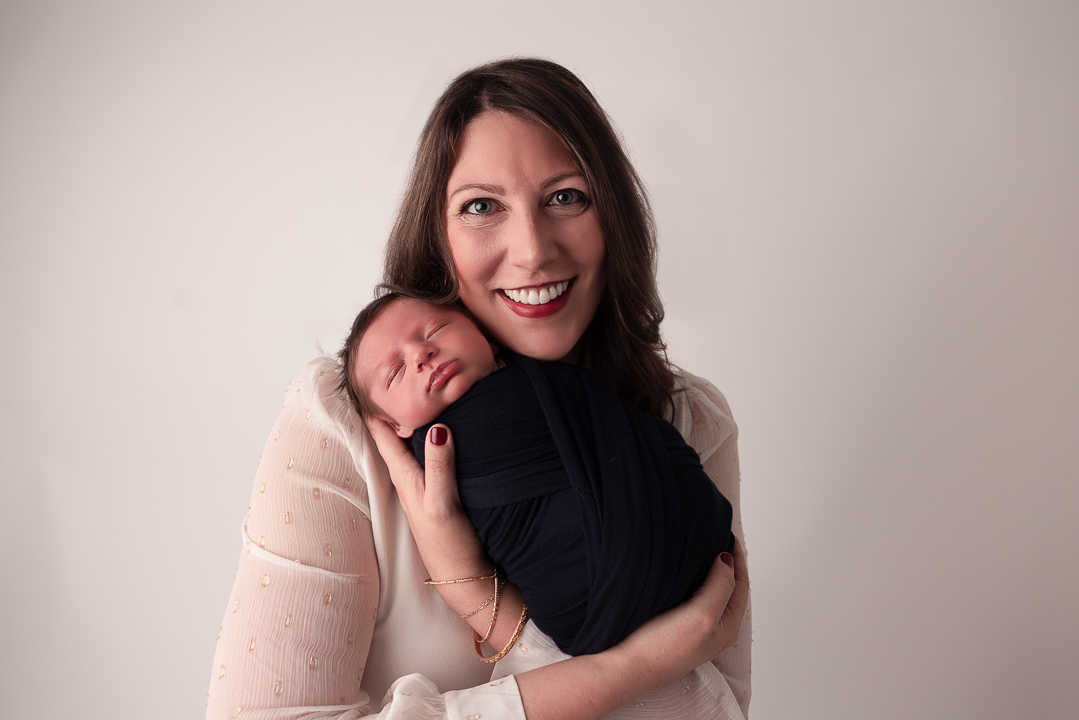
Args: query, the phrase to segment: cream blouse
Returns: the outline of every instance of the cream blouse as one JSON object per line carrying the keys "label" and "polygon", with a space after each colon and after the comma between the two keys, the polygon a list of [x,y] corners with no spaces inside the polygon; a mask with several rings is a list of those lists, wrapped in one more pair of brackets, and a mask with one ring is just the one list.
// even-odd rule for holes
{"label": "cream blouse", "polygon": [[[335,390],[339,373],[333,359],[322,358],[311,361],[287,388],[285,402],[261,456],[248,513],[242,528],[243,549],[217,644],[207,703],[208,720],[272,720],[305,717],[481,720],[525,718],[514,674],[567,657],[530,623],[513,651],[492,669],[475,658],[470,627],[423,581],[427,575],[386,469],[372,438],[344,395]],[[747,608],[738,644],[675,683],[624,707],[616,716],[737,719],[746,717],[750,696],[750,612]],[[723,395],[707,381],[683,372],[676,390],[673,424],[700,454],[704,468],[733,506],[733,531],[744,543],[740,511],[737,430]]]}

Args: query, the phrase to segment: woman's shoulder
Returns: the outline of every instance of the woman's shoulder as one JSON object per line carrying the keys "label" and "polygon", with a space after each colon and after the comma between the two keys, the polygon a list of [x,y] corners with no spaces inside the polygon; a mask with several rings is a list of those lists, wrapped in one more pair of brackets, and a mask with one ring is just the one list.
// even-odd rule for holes
{"label": "woman's shoulder", "polygon": [[358,418],[342,385],[342,375],[339,363],[331,357],[321,356],[310,360],[289,384],[286,393],[286,408],[292,393],[306,408],[314,408],[325,416],[319,419],[338,424],[344,424]]}
{"label": "woman's shoulder", "polygon": [[364,423],[356,411],[341,383],[341,366],[333,358],[322,356],[309,361],[287,385],[283,406],[275,427],[275,435],[270,439],[305,444],[314,443],[319,457],[339,457],[338,463],[350,456],[351,460],[346,463],[356,469],[352,471],[367,469],[372,455],[377,455],[377,449]]}
{"label": "woman's shoulder", "polygon": [[737,436],[737,427],[725,395],[709,381],[677,366],[673,366],[675,381],[672,393],[673,417],[671,421],[691,446],[695,448],[702,457],[702,462],[717,447],[729,439]]}

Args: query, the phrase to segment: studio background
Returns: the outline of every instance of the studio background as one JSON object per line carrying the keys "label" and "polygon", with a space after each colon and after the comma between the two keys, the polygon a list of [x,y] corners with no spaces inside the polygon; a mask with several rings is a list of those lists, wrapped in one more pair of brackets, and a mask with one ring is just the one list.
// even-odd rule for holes
{"label": "studio background", "polygon": [[369,299],[418,135],[430,106],[452,76],[477,63],[512,54],[538,54],[563,63],[585,79],[618,126],[653,199],[661,245],[660,278],[671,358],[724,390],[739,424],[743,508],[754,592],[754,718],[1075,718],[1079,656],[1079,458],[1074,437],[1079,424],[1079,5],[1073,2],[606,2],[586,3],[136,2],[9,0],[0,4],[0,535],[0,717],[201,718],[217,632],[230,589],[254,470],[289,381],[315,354],[336,351],[355,312]]}

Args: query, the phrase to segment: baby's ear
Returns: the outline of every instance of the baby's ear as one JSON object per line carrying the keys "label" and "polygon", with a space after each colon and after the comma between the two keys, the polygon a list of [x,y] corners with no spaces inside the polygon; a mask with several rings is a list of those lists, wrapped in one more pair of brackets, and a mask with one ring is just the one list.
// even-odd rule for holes
{"label": "baby's ear", "polygon": [[414,428],[404,428],[395,422],[391,422],[391,424],[394,429],[399,437],[407,439],[411,437],[414,432]]}

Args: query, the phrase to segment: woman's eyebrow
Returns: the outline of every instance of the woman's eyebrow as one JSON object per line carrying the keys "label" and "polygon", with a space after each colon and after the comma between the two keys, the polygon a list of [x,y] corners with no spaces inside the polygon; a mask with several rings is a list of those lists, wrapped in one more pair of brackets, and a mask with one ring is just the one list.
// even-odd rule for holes
{"label": "woman's eyebrow", "polygon": [[548,188],[551,186],[559,184],[570,178],[577,178],[583,180],[587,180],[580,171],[574,170],[569,172],[559,174],[548,179],[540,186],[543,188]]}
{"label": "woman's eyebrow", "polygon": [[469,183],[460,186],[449,195],[449,199],[464,191],[476,189],[495,195],[505,195],[505,190],[502,186],[479,183]]}

